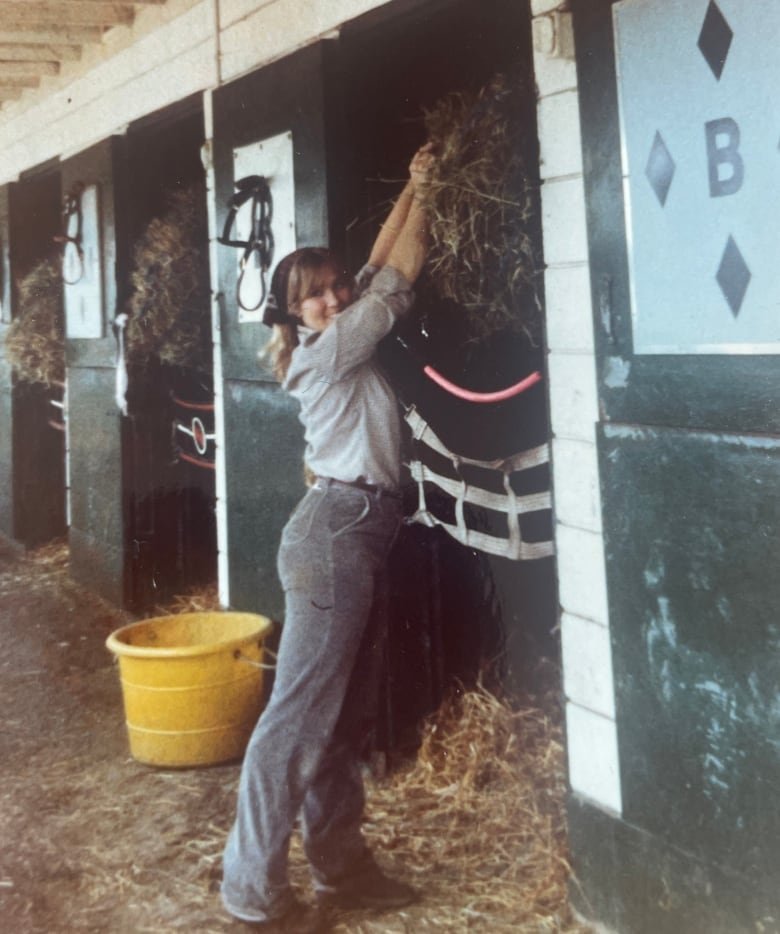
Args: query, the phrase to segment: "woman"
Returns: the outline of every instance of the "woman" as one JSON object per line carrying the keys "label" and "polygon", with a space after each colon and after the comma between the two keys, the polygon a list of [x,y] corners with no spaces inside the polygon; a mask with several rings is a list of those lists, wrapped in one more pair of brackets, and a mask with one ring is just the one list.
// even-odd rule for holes
{"label": "woman", "polygon": [[[410,164],[410,179],[389,216],[354,287],[331,252],[315,248],[301,249],[282,260],[274,273],[266,322],[275,325],[272,346],[275,368],[285,387],[301,404],[300,417],[305,429],[307,466],[317,477],[283,531],[277,566],[287,602],[273,693],[250,741],[242,768],[236,820],[225,847],[222,895],[225,906],[237,918],[267,932],[307,932],[324,930],[324,906],[387,908],[406,905],[416,897],[412,887],[384,876],[371,857],[360,831],[364,795],[357,753],[367,710],[363,699],[375,692],[376,665],[371,662],[382,633],[367,631],[375,584],[400,521],[400,421],[395,397],[373,358],[378,343],[413,303],[411,287],[420,273],[427,251],[427,221],[418,194],[432,157],[429,144],[418,151]],[[293,825],[300,812],[304,846],[318,898],[314,909],[294,899],[287,878],[287,853]]]}

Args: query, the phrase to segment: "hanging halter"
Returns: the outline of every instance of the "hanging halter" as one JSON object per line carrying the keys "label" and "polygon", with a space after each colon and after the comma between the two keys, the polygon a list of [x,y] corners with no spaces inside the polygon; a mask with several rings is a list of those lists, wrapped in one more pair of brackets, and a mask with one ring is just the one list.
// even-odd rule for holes
{"label": "hanging halter", "polygon": [[[236,191],[227,203],[229,209],[222,235],[217,238],[219,243],[243,249],[240,264],[240,272],[236,288],[237,304],[245,311],[255,311],[261,307],[268,293],[266,276],[272,262],[274,249],[274,241],[271,226],[273,204],[269,185],[265,176],[251,175],[235,182]],[[242,288],[247,267],[254,258],[254,268],[260,271],[260,299],[253,305],[245,304],[242,297]],[[239,209],[251,199],[251,226],[247,240],[234,239],[231,234]]]}
{"label": "hanging halter", "polygon": [[85,187],[84,182],[76,182],[64,201],[62,213],[63,219],[63,233],[53,238],[55,242],[63,244],[62,265],[62,277],[65,285],[76,285],[84,275],[84,253],[82,243],[83,220],[82,215],[81,200]]}

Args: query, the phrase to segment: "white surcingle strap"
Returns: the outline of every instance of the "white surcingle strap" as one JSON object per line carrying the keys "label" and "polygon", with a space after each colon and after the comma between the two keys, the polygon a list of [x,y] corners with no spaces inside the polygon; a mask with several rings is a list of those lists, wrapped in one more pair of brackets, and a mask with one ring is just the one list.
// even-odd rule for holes
{"label": "white surcingle strap", "polygon": [[128,405],[126,397],[128,386],[128,375],[125,357],[124,338],[124,333],[128,318],[127,313],[120,313],[113,321],[117,343],[116,378],[115,399],[117,406],[123,415],[128,415]]}
{"label": "white surcingle strap", "polygon": [[[458,475],[462,464],[500,472],[503,480],[504,494],[481,489],[461,477],[457,480],[443,476],[417,459],[408,465],[413,478],[418,483],[418,509],[406,522],[442,528],[463,545],[481,551],[515,560],[532,560],[551,556],[554,552],[553,541],[525,542],[522,538],[519,518],[521,514],[549,510],[551,506],[550,490],[523,495],[517,494],[511,484],[511,474],[549,463],[549,445],[545,444],[506,458],[486,461],[464,457],[451,452],[437,436],[413,406],[405,411],[405,419],[411,429],[415,441],[422,443],[450,461]],[[465,517],[465,503],[507,514],[508,538],[491,535],[468,528]],[[447,523],[431,513],[427,506],[424,485],[427,481],[454,498],[456,524]]]}

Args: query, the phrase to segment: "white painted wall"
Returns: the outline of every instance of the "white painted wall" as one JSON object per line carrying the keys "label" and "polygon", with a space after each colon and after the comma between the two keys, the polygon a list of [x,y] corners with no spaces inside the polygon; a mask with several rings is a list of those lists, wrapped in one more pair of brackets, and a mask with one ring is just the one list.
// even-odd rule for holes
{"label": "white painted wall", "polygon": [[560,22],[561,0],[532,0],[535,42],[534,65],[539,98],[537,112],[540,144],[546,303],[556,529],[564,679],[569,777],[573,791],[618,814],[622,808],[598,470],[595,431],[598,415],[593,320],[591,303],[577,83],[571,33],[566,33],[566,17]]}
{"label": "white painted wall", "polygon": [[[259,63],[266,63],[327,35],[344,23],[374,8],[384,5],[382,0],[291,0],[220,0],[220,8],[222,80],[227,81],[256,68]],[[262,50],[262,58],[258,61],[258,50]]]}

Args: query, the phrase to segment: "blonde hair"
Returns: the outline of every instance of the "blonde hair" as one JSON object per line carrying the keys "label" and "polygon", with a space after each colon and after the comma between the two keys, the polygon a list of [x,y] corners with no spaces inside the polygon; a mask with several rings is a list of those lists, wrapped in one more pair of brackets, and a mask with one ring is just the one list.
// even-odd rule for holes
{"label": "blonde hair", "polygon": [[271,337],[259,355],[263,359],[268,359],[275,377],[280,383],[284,381],[289,368],[293,351],[299,342],[297,334],[297,324],[289,324],[273,325]]}
{"label": "blonde hair", "polygon": [[[299,319],[300,304],[315,291],[321,280],[324,270],[344,271],[344,266],[336,255],[326,248],[313,247],[300,249],[280,262],[272,282],[272,289],[279,307],[295,319]],[[298,346],[297,320],[274,325],[271,337],[259,356],[268,359],[275,377],[283,383],[289,368],[294,349]]]}

